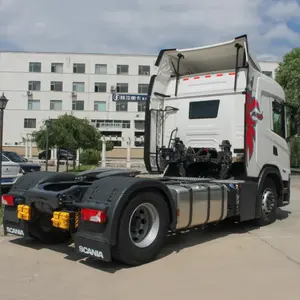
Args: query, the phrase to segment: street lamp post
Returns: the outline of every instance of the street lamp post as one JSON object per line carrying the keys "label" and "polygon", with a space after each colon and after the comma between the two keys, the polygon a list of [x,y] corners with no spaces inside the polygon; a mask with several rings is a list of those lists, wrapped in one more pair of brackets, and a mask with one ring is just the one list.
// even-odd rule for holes
{"label": "street lamp post", "polygon": [[48,160],[49,144],[49,129],[51,124],[51,120],[47,119],[45,122],[46,126],[46,171],[48,171]]}
{"label": "street lamp post", "polygon": [[4,95],[4,93],[2,93],[2,95],[0,98],[0,181],[1,179],[0,188],[0,194],[2,197],[2,156],[3,138],[3,124],[4,114],[4,110],[6,107],[8,100]]}

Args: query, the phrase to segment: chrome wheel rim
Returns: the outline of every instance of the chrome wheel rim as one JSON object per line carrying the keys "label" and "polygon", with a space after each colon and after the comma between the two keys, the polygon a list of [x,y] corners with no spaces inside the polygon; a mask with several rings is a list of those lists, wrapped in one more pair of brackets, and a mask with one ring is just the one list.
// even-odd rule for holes
{"label": "chrome wheel rim", "polygon": [[159,223],[160,225],[159,215],[157,209],[152,204],[148,203],[143,203],[136,208],[131,215],[129,222],[129,235],[132,242],[136,247],[143,248],[147,247],[153,243],[157,236],[159,231]]}
{"label": "chrome wheel rim", "polygon": [[274,209],[275,205],[275,199],[276,201],[275,195],[271,189],[265,189],[262,196],[262,209],[263,213],[267,216],[271,214]]}

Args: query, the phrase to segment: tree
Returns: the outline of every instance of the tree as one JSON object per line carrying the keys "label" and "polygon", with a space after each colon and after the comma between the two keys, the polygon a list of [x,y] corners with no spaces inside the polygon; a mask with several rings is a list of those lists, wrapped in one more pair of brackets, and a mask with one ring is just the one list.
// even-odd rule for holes
{"label": "tree", "polygon": [[283,56],[283,62],[280,62],[278,67],[276,70],[275,80],[282,86],[284,90],[287,103],[287,112],[289,115],[289,117],[293,119],[299,123],[300,119],[300,48],[295,48]]}
{"label": "tree", "polygon": [[[78,118],[71,114],[65,114],[60,116],[56,119],[52,121],[51,125],[48,131],[48,137],[49,149],[56,147],[56,148],[75,149],[73,150],[84,149],[90,149],[97,150],[101,151],[102,147],[101,134],[95,127],[91,125],[88,119],[82,119]],[[33,136],[38,148],[41,149],[46,149],[46,126],[45,121],[40,129],[32,134]],[[106,151],[112,150],[113,147],[109,147]],[[75,159],[73,163],[75,166]],[[59,166],[59,161],[57,165]]]}
{"label": "tree", "polygon": [[300,119],[300,48],[295,48],[283,56],[283,61],[279,65],[276,71],[275,79],[283,88],[285,92],[286,102],[286,108],[288,120],[288,140],[290,148],[291,156],[291,166],[299,166],[299,162],[298,158],[300,154],[300,137],[293,135],[299,131]]}

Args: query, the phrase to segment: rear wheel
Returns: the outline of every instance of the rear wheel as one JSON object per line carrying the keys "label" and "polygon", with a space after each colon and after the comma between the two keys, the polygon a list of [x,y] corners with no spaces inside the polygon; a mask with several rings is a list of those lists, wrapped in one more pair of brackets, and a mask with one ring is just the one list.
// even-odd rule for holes
{"label": "rear wheel", "polygon": [[113,251],[113,257],[118,260],[130,265],[140,265],[153,260],[158,254],[162,247],[168,232],[169,224],[169,212],[167,203],[161,195],[153,192],[145,192],[139,194],[133,198],[125,209],[121,217],[118,230],[117,244]]}
{"label": "rear wheel", "polygon": [[67,242],[71,237],[70,233],[68,231],[64,231],[59,229],[55,227],[53,227],[51,219],[52,217],[51,215],[43,213],[43,214],[39,213],[36,218],[33,222],[29,224],[29,233],[31,237],[36,239],[46,244],[57,244]]}
{"label": "rear wheel", "polygon": [[268,225],[275,222],[276,220],[277,199],[278,195],[277,197],[276,187],[273,180],[269,178],[266,178],[259,193],[260,197],[260,205],[261,213],[260,218],[256,219],[255,220],[255,225],[262,226]]}

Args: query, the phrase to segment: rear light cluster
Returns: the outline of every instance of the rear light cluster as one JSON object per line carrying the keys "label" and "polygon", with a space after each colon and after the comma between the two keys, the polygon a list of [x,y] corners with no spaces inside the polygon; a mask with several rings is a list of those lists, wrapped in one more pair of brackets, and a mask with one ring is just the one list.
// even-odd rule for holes
{"label": "rear light cluster", "polygon": [[15,204],[15,200],[14,196],[6,194],[3,194],[1,198],[1,201],[3,205],[12,206],[16,205]]}
{"label": "rear light cluster", "polygon": [[86,221],[88,221],[96,223],[105,223],[107,219],[107,217],[106,212],[101,210],[97,210],[86,208],[85,209],[81,209],[81,220]]}

